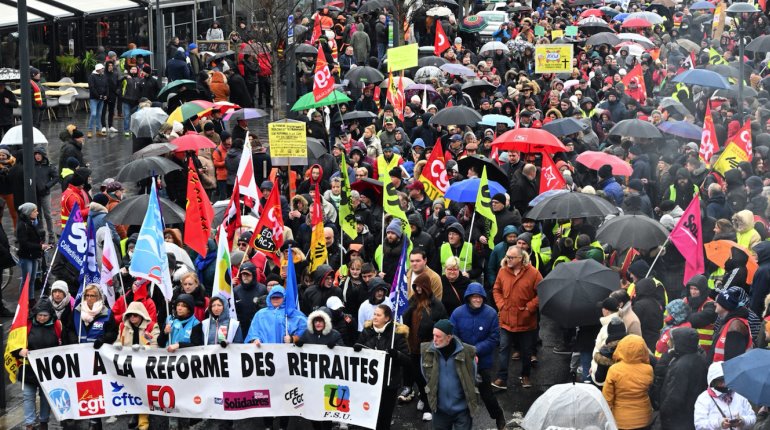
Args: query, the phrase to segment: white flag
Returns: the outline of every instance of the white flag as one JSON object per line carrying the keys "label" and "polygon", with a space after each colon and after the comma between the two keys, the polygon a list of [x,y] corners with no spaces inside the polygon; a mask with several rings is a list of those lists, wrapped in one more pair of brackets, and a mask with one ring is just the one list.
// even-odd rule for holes
{"label": "white flag", "polygon": [[252,148],[248,140],[248,134],[247,134],[237,172],[237,177],[236,179],[239,186],[239,194],[252,200],[254,203],[249,205],[254,213],[259,213],[259,207],[260,195],[256,184],[253,165],[252,154]]}
{"label": "white flag", "polygon": [[119,273],[119,260],[113,242],[109,233],[104,238],[102,254],[100,274],[100,285],[103,293],[110,307],[114,306],[115,298],[115,294],[113,282],[113,277]]}

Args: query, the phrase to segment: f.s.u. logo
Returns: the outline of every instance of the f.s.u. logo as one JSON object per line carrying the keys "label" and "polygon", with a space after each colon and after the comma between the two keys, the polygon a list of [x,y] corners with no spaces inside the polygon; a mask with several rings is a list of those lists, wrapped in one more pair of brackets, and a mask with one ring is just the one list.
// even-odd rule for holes
{"label": "f.s.u. logo", "polygon": [[349,387],[341,385],[334,385],[330,384],[324,386],[324,407],[326,411],[350,412],[350,391]]}
{"label": "f.s.u. logo", "polygon": [[66,241],[74,245],[78,253],[84,254],[87,250],[87,240],[86,223],[79,223],[75,222],[72,226],[71,232]]}

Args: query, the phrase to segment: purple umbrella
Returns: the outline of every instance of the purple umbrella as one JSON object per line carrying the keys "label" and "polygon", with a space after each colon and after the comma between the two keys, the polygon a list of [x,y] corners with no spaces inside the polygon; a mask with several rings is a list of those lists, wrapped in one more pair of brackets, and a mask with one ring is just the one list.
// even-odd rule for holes
{"label": "purple umbrella", "polygon": [[453,75],[470,76],[476,76],[475,72],[469,68],[460,64],[447,63],[438,67],[443,71]]}
{"label": "purple umbrella", "polygon": [[408,86],[404,89],[405,96],[409,99],[415,94],[422,98],[427,94],[431,101],[433,101],[440,98],[440,96],[436,90],[431,85],[427,84],[419,84],[415,83]]}
{"label": "purple umbrella", "polygon": [[245,108],[239,110],[233,111],[226,115],[223,119],[224,121],[239,120],[243,120],[258,119],[264,117],[268,115],[265,111],[261,109],[249,108]]}

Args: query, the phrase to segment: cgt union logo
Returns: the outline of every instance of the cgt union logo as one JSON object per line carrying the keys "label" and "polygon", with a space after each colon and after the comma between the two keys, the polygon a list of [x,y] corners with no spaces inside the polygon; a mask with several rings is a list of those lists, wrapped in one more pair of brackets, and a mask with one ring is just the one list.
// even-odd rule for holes
{"label": "cgt union logo", "polygon": [[175,403],[175,393],[172,388],[168,386],[148,385],[147,388],[147,392],[148,406],[151,411],[161,411],[167,413],[176,412]]}
{"label": "cgt union logo", "polygon": [[290,402],[295,409],[300,408],[304,406],[303,393],[299,391],[299,387],[296,387],[284,394],[285,400]]}
{"label": "cgt union logo", "polygon": [[350,390],[348,386],[328,384],[324,386],[324,419],[347,420],[351,419],[350,412]]}
{"label": "cgt union logo", "polygon": [[78,406],[79,416],[90,416],[105,414],[105,401],[103,391],[102,380],[90,380],[92,381],[76,382],[78,401]]}

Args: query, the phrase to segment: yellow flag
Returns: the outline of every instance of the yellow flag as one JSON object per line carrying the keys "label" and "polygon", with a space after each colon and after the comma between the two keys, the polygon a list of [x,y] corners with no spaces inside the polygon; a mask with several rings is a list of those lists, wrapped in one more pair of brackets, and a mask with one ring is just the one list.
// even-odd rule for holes
{"label": "yellow flag", "polygon": [[735,142],[730,142],[713,166],[714,170],[718,172],[724,176],[725,172],[731,169],[738,167],[738,164],[744,161],[749,161],[749,157],[744,150],[742,150]]}
{"label": "yellow flag", "polygon": [[491,197],[489,191],[489,185],[485,166],[483,169],[477,194],[475,209],[478,214],[485,218],[489,223],[489,234],[487,237],[488,246],[494,249],[494,237],[496,236],[498,228],[495,216],[491,208]]}
{"label": "yellow flag", "polygon": [[729,64],[719,52],[713,48],[709,48],[709,64],[714,65],[724,65]]}
{"label": "yellow flag", "polygon": [[313,226],[311,237],[311,247],[310,252],[311,263],[310,270],[312,274],[320,265],[328,263],[328,255],[324,235],[324,227],[323,223],[319,223]]}
{"label": "yellow flag", "polygon": [[[411,229],[409,225],[407,217],[404,211],[400,206],[398,192],[391,182],[385,182],[383,189],[383,207],[385,212],[396,218],[401,219],[404,231],[409,237],[411,234]],[[384,229],[387,226],[383,226]]]}
{"label": "yellow flag", "polygon": [[4,365],[11,383],[16,383],[16,375],[22,364],[22,361],[16,358],[13,354],[14,352],[27,347],[27,324],[29,313],[29,298],[28,294],[29,286],[29,276],[27,276],[23,286],[13,321],[9,332],[4,355]]}
{"label": "yellow flag", "polygon": [[339,204],[339,221],[341,228],[352,240],[357,238],[358,235],[356,227],[355,215],[350,198],[351,189],[347,167],[346,156],[343,154],[341,158],[340,168],[342,181],[341,188],[341,196]]}

